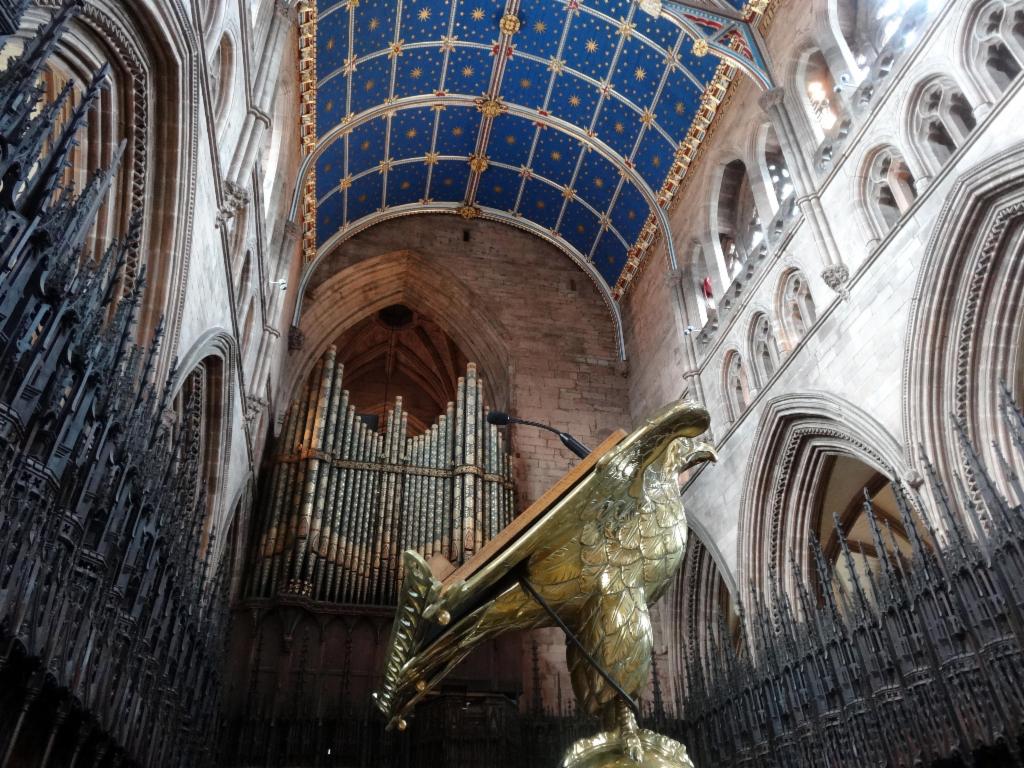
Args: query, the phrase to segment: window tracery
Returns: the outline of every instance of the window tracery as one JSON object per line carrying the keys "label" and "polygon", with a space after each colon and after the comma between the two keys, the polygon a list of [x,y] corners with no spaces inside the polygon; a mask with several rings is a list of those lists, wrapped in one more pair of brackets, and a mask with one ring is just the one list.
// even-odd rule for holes
{"label": "window tracery", "polygon": [[977,69],[979,74],[997,94],[1002,94],[1024,69],[1024,1],[993,0],[982,6],[976,16],[970,33],[968,66]]}
{"label": "window tracery", "polygon": [[790,349],[796,346],[816,321],[816,308],[806,278],[800,271],[794,270],[785,278],[781,296],[781,315]]}
{"label": "window tracery", "polygon": [[913,204],[916,197],[914,178],[900,153],[891,147],[884,147],[873,155],[865,175],[866,188],[864,192],[867,208],[879,234],[885,234],[894,227]]}
{"label": "window tracery", "polygon": [[953,81],[947,77],[939,77],[926,84],[915,102],[912,120],[912,131],[919,144],[927,151],[938,165],[943,165],[964,142],[977,124],[972,109],[966,98]]}
{"label": "window tracery", "polygon": [[752,395],[745,367],[741,355],[736,350],[732,350],[726,356],[724,376],[724,382],[726,393],[726,398],[729,408],[729,420],[734,423],[748,407]]}
{"label": "window tracery", "polygon": [[752,325],[751,340],[751,357],[754,376],[758,387],[764,387],[778,369],[780,358],[779,348],[770,318],[767,314],[762,313],[756,316]]}

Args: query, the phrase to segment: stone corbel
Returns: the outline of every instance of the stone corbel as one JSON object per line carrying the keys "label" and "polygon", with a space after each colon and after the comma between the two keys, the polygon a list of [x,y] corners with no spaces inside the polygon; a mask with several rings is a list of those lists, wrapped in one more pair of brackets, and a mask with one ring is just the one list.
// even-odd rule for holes
{"label": "stone corbel", "polygon": [[823,280],[829,288],[833,290],[843,301],[848,300],[850,295],[848,284],[850,277],[850,273],[848,267],[842,263],[836,263],[826,267],[821,274]]}
{"label": "stone corbel", "polygon": [[244,419],[247,425],[251,428],[263,410],[269,406],[269,402],[265,399],[256,395],[248,395],[246,398],[246,405]]}
{"label": "stone corbel", "polygon": [[251,196],[248,190],[233,182],[227,181],[223,183],[224,199],[216,218],[216,228],[221,227],[249,204],[251,200]]}

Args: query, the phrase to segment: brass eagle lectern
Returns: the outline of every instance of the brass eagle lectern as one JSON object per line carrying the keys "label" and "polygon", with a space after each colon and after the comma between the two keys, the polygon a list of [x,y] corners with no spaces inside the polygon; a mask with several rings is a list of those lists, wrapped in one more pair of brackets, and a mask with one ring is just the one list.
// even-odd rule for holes
{"label": "brass eagle lectern", "polygon": [[567,653],[573,689],[582,709],[602,719],[605,732],[574,744],[563,760],[563,766],[693,766],[681,744],[637,727],[634,699],[650,681],[652,633],[648,607],[665,593],[684,556],[687,525],[678,485],[679,472],[716,457],[712,447],[696,439],[709,428],[709,413],[693,402],[679,401],[661,410],[628,436],[619,430],[454,573],[440,579],[417,552],[404,553],[405,575],[390,642],[382,690],[373,695],[391,725],[403,728],[409,710],[479,644],[505,632],[557,625],[565,629],[570,642]]}

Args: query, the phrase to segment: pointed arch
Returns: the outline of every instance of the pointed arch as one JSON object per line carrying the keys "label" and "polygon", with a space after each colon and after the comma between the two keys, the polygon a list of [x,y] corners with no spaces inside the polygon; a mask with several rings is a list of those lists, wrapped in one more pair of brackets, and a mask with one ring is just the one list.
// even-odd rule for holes
{"label": "pointed arch", "polygon": [[947,483],[961,464],[958,440],[951,427],[951,419],[961,422],[993,471],[1002,465],[991,443],[1011,462],[1010,436],[1002,417],[1001,389],[1004,381],[1019,402],[1024,395],[1024,195],[1024,142],[971,170],[958,181],[936,223],[920,269],[906,341],[904,385],[904,428],[916,460],[919,446]]}
{"label": "pointed arch", "polygon": [[[287,397],[298,382],[303,381],[315,362],[342,333],[367,317],[392,304],[404,304],[429,316],[439,323],[470,359],[478,364],[487,384],[490,402],[503,405],[507,403],[511,390],[510,354],[507,343],[508,333],[494,317],[481,309],[488,303],[476,294],[455,274],[440,264],[412,250],[398,250],[361,260],[340,270],[316,287],[314,299],[303,314],[300,327],[306,341],[291,370],[289,381],[280,391]],[[345,296],[358,296],[358,301],[346,301]]]}
{"label": "pointed arch", "polygon": [[906,464],[903,447],[878,421],[852,403],[825,393],[787,394],[773,399],[763,409],[747,463],[738,520],[738,581],[745,595],[750,590],[763,596],[768,594],[773,577],[792,597],[798,596],[790,566],[791,557],[805,573],[811,572],[809,541],[812,530],[812,503],[829,457],[844,456],[854,458],[892,480],[905,474]]}

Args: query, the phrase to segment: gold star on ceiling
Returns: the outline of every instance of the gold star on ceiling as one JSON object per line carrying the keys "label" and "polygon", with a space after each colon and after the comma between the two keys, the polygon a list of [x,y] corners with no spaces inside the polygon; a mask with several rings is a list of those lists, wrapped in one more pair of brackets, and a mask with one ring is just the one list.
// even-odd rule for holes
{"label": "gold star on ceiling", "polygon": [[370,19],[369,25],[369,29],[372,31],[377,29],[380,25],[380,20],[374,17]]}
{"label": "gold star on ceiling", "polygon": [[599,189],[603,188],[605,182],[604,182],[603,178],[598,177],[593,180],[593,185]]}
{"label": "gold star on ceiling", "polygon": [[578,224],[576,228],[576,231],[580,234],[584,234],[585,232],[585,228],[583,224]]}
{"label": "gold star on ceiling", "polygon": [[333,163],[327,163],[324,167],[324,172],[329,174],[333,167]]}
{"label": "gold star on ceiling", "polygon": [[360,203],[365,203],[367,199],[367,195],[365,193],[358,195],[357,201]]}
{"label": "gold star on ceiling", "polygon": [[659,156],[656,155],[652,157],[652,162],[653,166],[657,168],[661,166],[661,161]]}
{"label": "gold star on ceiling", "polygon": [[537,200],[536,202],[536,206],[539,210],[545,208],[545,202],[542,200]]}
{"label": "gold star on ceiling", "polygon": [[503,187],[499,185],[494,185],[492,189],[495,194],[501,194],[503,191]]}
{"label": "gold star on ceiling", "polygon": [[325,106],[325,111],[329,112],[333,111],[334,105],[334,104],[333,100],[328,100],[328,101]]}
{"label": "gold star on ceiling", "polygon": [[373,90],[375,87],[375,80],[370,79],[364,82],[364,90],[368,92]]}
{"label": "gold star on ceiling", "polygon": [[405,136],[410,139],[415,138],[418,132],[416,128],[410,128],[405,132]]}
{"label": "gold star on ceiling", "polygon": [[681,101],[677,101],[674,107],[674,110],[677,115],[683,115],[685,111],[685,104]]}
{"label": "gold star on ceiling", "polygon": [[419,10],[418,15],[419,20],[426,21],[430,19],[431,15],[431,9],[426,7]]}
{"label": "gold star on ceiling", "polygon": [[422,75],[422,69],[419,67],[415,67],[411,70],[410,74],[413,79],[419,79]]}
{"label": "gold star on ceiling", "polygon": [[562,156],[560,152],[556,150],[550,153],[551,160],[558,161],[560,160]]}
{"label": "gold star on ceiling", "polygon": [[472,10],[471,16],[474,21],[479,21],[483,20],[485,14],[482,8],[477,7]]}
{"label": "gold star on ceiling", "polygon": [[593,39],[588,39],[585,44],[585,48],[588,53],[593,53],[597,51],[598,46],[597,42]]}
{"label": "gold star on ceiling", "polygon": [[531,80],[528,78],[522,78],[519,82],[520,86],[524,89],[529,89],[532,84]]}
{"label": "gold star on ceiling", "polygon": [[546,32],[547,27],[546,23],[542,21],[536,21],[533,26],[534,31],[538,33],[538,34]]}
{"label": "gold star on ceiling", "polygon": [[512,145],[516,143],[516,138],[514,135],[510,134],[505,136],[505,140],[507,144]]}
{"label": "gold star on ceiling", "polygon": [[335,39],[332,37],[328,39],[326,46],[327,50],[333,50],[335,43]]}
{"label": "gold star on ceiling", "polygon": [[577,95],[573,94],[569,99],[570,105],[575,107],[580,105],[580,99]]}
{"label": "gold star on ceiling", "polygon": [[370,144],[369,140],[365,140],[361,142],[360,147],[361,151],[366,151],[370,148]]}
{"label": "gold star on ceiling", "polygon": [[452,130],[452,134],[457,137],[462,135],[464,129],[460,126],[455,126]]}
{"label": "gold star on ceiling", "polygon": [[616,122],[614,125],[614,129],[615,133],[620,134],[624,133],[624,126],[622,122]]}
{"label": "gold star on ceiling", "polygon": [[643,67],[637,66],[634,71],[634,78],[639,81],[643,81],[646,77],[646,71]]}
{"label": "gold star on ceiling", "polygon": [[630,210],[627,212],[627,216],[630,220],[634,220],[636,217],[636,213],[634,210]]}
{"label": "gold star on ceiling", "polygon": [[462,68],[462,75],[466,77],[470,77],[474,75],[474,70],[472,66],[467,65]]}
{"label": "gold star on ceiling", "polygon": [[442,184],[445,186],[450,186],[454,183],[453,182],[452,178],[448,177],[447,177],[443,179]]}

